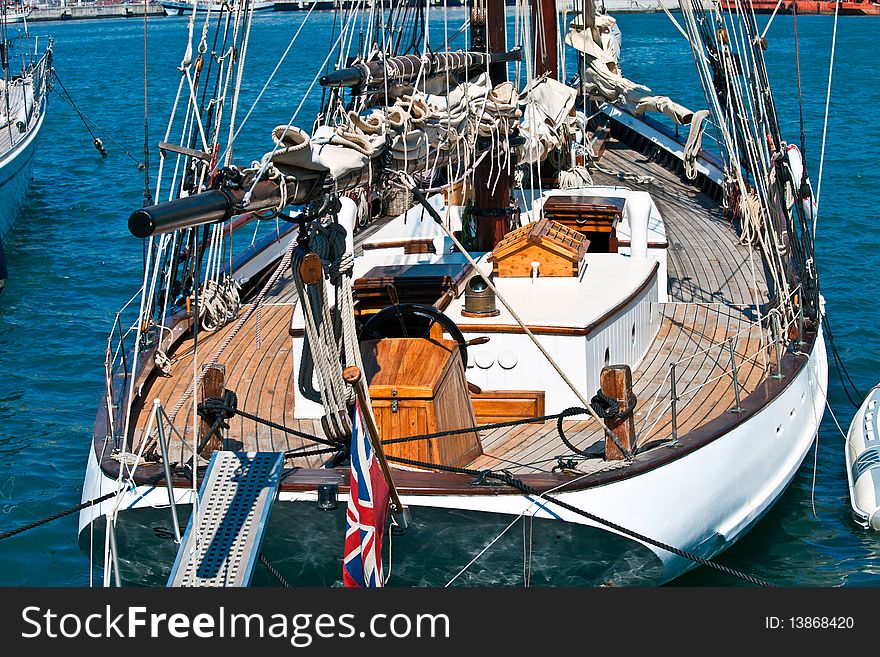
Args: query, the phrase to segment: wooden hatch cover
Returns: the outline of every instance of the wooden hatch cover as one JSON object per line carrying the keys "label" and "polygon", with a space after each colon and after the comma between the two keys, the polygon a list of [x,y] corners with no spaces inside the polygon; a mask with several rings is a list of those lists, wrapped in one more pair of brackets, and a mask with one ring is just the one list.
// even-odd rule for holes
{"label": "wooden hatch cover", "polygon": [[544,217],[560,223],[583,234],[590,240],[591,246],[590,251],[614,253],[618,252],[617,226],[622,217],[626,199],[621,197],[564,195],[552,195],[547,198],[541,211]]}
{"label": "wooden hatch cover", "polygon": [[590,241],[576,230],[543,216],[539,221],[528,224],[509,232],[496,246],[488,260],[493,263],[493,274],[502,277],[528,277],[532,275],[532,262],[540,263],[538,269],[539,276],[569,277],[578,275],[580,264],[589,247]]}
{"label": "wooden hatch cover", "polygon": [[370,314],[392,304],[393,300],[389,295],[388,287],[394,287],[400,302],[410,302],[434,305],[445,299],[447,304],[449,299],[459,296],[463,290],[463,286],[475,272],[472,266],[466,262],[439,262],[435,263],[418,263],[375,266],[354,282],[353,288],[358,314]]}

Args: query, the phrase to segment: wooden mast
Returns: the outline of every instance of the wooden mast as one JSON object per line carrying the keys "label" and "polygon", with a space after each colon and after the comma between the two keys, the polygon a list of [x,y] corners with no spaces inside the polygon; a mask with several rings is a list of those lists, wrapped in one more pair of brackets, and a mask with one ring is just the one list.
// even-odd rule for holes
{"label": "wooden mast", "polygon": [[[474,216],[476,228],[475,251],[490,251],[503,237],[509,227],[511,200],[511,176],[500,157],[500,152],[489,153],[474,171]],[[506,29],[505,0],[478,0],[474,5],[471,18],[471,50],[484,52],[488,49],[489,53],[506,51]],[[493,86],[507,81],[507,63],[500,62],[489,65],[489,73]],[[497,183],[493,180],[497,176]]]}
{"label": "wooden mast", "polygon": [[559,79],[557,44],[557,21],[556,0],[532,0],[532,15],[534,54],[533,62],[534,78],[545,74],[554,79]]}

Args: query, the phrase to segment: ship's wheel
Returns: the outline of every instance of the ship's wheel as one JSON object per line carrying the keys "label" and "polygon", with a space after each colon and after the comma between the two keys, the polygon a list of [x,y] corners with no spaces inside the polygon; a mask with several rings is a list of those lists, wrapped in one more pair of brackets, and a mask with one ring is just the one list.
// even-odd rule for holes
{"label": "ship's wheel", "polygon": [[386,338],[418,338],[429,339],[434,325],[438,326],[457,343],[464,367],[467,368],[467,342],[454,321],[433,306],[415,303],[401,303],[388,306],[369,318],[361,327],[359,336],[360,340],[376,340]]}

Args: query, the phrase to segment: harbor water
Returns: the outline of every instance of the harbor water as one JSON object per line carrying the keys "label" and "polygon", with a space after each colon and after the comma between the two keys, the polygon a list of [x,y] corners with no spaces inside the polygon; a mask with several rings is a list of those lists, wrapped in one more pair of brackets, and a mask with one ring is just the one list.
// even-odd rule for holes
{"label": "harbor water", "polygon": [[[82,111],[114,140],[99,132],[109,156],[102,160],[77,113],[52,93],[25,211],[5,246],[10,278],[0,300],[0,532],[78,504],[96,411],[102,394],[104,350],[115,312],[137,290],[142,278],[142,244],[128,233],[126,219],[144,200],[144,118],[149,127],[151,183],[155,181],[155,145],[162,140],[177,85],[188,25],[185,17],[148,20],[148,113],[144,114],[143,22],[130,19],[39,24],[32,31],[55,36],[55,64],[61,81]],[[822,176],[816,252],[822,290],[838,347],[852,377],[863,393],[880,380],[880,334],[872,308],[880,293],[880,233],[874,233],[877,211],[871,200],[880,182],[877,155],[880,150],[880,83],[863,68],[876,57],[877,20],[841,16]],[[851,521],[841,434],[830,412],[826,412],[816,445],[783,498],[747,536],[718,559],[725,564],[783,586],[854,586],[875,584],[880,566],[880,535],[861,530]],[[618,18],[623,37],[622,70],[627,77],[696,110],[705,105],[689,46],[664,14],[621,14]],[[315,12],[235,142],[236,161],[247,164],[271,148],[270,131],[290,118],[323,59],[334,23],[331,12]],[[89,557],[78,544],[75,514],[0,543],[0,586],[86,586],[91,582]],[[803,16],[797,20],[806,158],[815,190],[818,184],[833,17]],[[798,84],[792,16],[778,15],[767,33],[767,62],[783,132],[792,143],[800,143]],[[250,107],[303,18],[299,11],[255,16],[241,99],[241,107]],[[844,431],[854,413],[832,367],[829,386],[829,403]],[[740,582],[701,567],[673,585],[732,586]],[[455,31],[464,20],[462,10],[433,14],[433,29]],[[297,123],[308,130],[321,100],[318,88],[303,106]],[[444,565],[453,574],[471,557],[461,554],[464,562]],[[506,572],[496,583],[517,584]]]}

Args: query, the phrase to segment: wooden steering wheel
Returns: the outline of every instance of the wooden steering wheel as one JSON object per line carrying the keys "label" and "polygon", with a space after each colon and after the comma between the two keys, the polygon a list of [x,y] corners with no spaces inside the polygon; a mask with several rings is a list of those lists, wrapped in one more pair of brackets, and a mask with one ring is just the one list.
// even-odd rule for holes
{"label": "wooden steering wheel", "polygon": [[446,315],[432,306],[415,303],[398,303],[386,307],[371,317],[360,327],[359,340],[372,340],[386,338],[430,338],[433,327],[437,325],[457,343],[464,367],[467,368],[467,342],[458,326]]}

